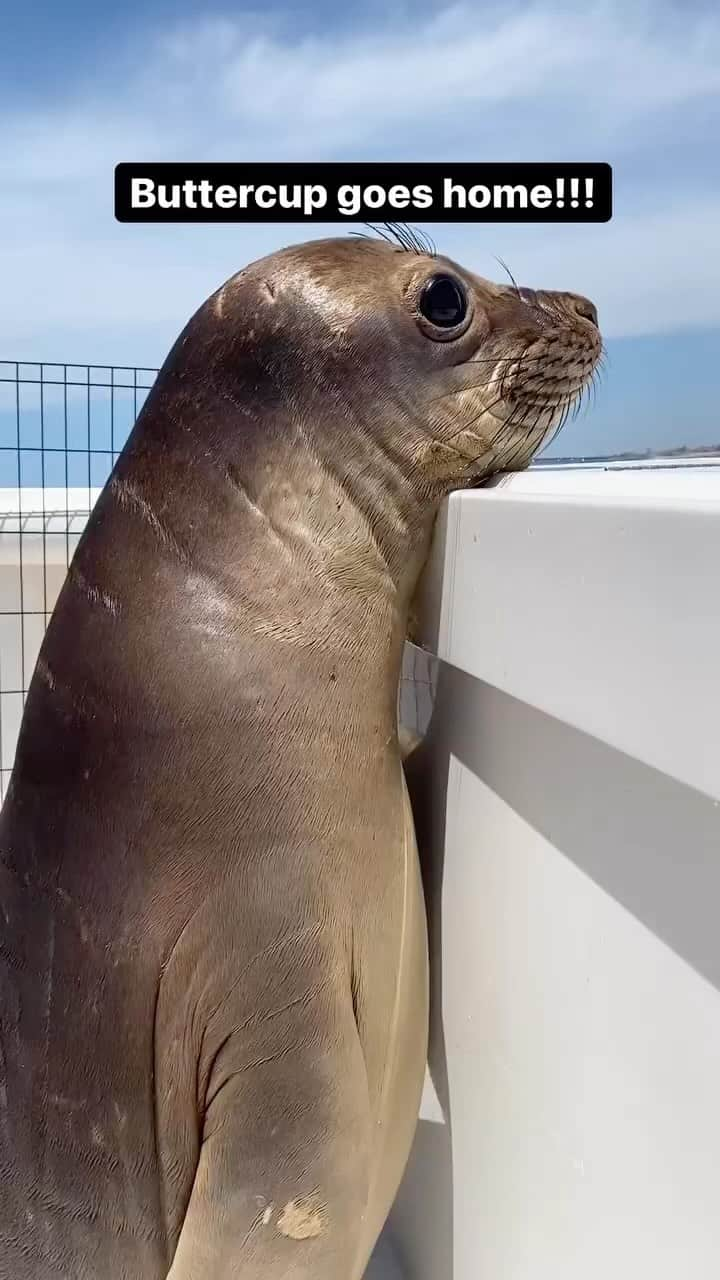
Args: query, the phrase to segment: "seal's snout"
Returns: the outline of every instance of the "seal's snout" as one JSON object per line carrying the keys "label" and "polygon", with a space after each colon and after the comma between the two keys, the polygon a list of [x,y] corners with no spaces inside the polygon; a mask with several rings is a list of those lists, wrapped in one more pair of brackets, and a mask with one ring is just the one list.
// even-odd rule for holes
{"label": "seal's snout", "polygon": [[571,321],[575,323],[579,320],[589,322],[596,330],[598,327],[598,316],[597,309],[592,301],[585,296],[569,292],[549,292],[536,294],[539,305],[565,313]]}
{"label": "seal's snout", "polygon": [[539,290],[516,285],[496,286],[475,277],[476,311],[487,323],[468,329],[468,341],[475,344],[452,377],[463,381],[463,393],[455,398],[455,425],[452,437],[453,447],[474,458],[478,473],[524,466],[564,423],[570,413],[579,411],[585,393],[592,383],[603,347],[595,304],[583,295],[565,291]]}
{"label": "seal's snout", "polygon": [[557,316],[558,312],[567,314],[572,321],[579,319],[590,322],[594,327],[598,329],[598,316],[597,309],[590,299],[582,295],[568,292],[537,291],[523,286],[516,291],[523,301],[534,309]]}
{"label": "seal's snout", "polygon": [[588,321],[596,328],[598,328],[598,316],[597,309],[593,303],[587,298],[581,295],[568,293],[564,295],[568,310],[580,318]]}

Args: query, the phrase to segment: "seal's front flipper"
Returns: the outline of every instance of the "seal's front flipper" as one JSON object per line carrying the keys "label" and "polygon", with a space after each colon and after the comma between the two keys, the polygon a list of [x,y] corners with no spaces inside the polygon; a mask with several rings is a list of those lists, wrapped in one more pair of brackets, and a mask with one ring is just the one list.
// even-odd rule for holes
{"label": "seal's front flipper", "polygon": [[368,1249],[365,1232],[371,1126],[365,1065],[349,998],[324,986],[307,1003],[296,1004],[291,1019],[279,1015],[277,1035],[268,1035],[267,1052],[248,1060],[241,1016],[216,1054],[208,1085],[201,1149],[192,1191],[168,1280],[274,1280],[359,1280]]}

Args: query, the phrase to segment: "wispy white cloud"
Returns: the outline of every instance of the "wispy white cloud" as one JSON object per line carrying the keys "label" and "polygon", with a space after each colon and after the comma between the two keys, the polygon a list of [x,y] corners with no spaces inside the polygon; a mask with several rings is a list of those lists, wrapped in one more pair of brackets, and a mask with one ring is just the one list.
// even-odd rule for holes
{"label": "wispy white cloud", "polygon": [[[89,358],[159,360],[187,316],[209,291],[239,266],[286,241],[344,229],[291,227],[119,227],[112,217],[112,168],[120,159],[609,159],[617,168],[616,218],[608,225],[588,228],[450,226],[436,230],[443,249],[485,274],[496,272],[492,251],[512,260],[513,270],[531,283],[580,289],[596,298],[609,334],[632,334],[720,322],[720,260],[714,247],[720,212],[720,187],[696,161],[699,136],[720,115],[720,14],[668,4],[597,4],[583,11],[553,3],[494,10],[468,0],[406,24],[359,23],[351,33],[316,32],[298,40],[276,21],[245,17],[184,22],[163,33],[146,32],[134,48],[114,51],[61,101],[41,103],[33,112],[6,110],[0,118],[6,188],[0,208],[0,261],[5,305],[0,313],[0,353],[53,356],[59,347]],[[686,166],[678,181],[663,172],[670,144]]]}

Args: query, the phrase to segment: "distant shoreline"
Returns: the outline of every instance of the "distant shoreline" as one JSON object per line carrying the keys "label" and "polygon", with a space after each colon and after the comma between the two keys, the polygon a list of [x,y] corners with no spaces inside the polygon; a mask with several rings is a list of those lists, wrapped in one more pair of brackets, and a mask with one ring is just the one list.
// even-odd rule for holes
{"label": "distant shoreline", "polygon": [[715,457],[720,456],[720,444],[701,446],[678,446],[673,448],[656,450],[632,450],[613,454],[540,457],[533,465],[537,466],[582,463],[600,463],[650,460],[654,458]]}

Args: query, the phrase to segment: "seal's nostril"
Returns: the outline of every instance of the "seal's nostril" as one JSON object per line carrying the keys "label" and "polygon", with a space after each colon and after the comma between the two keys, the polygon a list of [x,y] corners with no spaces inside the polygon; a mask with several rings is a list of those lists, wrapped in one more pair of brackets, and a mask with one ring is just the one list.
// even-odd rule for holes
{"label": "seal's nostril", "polygon": [[579,317],[589,320],[594,326],[598,327],[598,319],[597,310],[593,303],[588,299],[580,296],[574,296],[572,300],[573,309]]}

